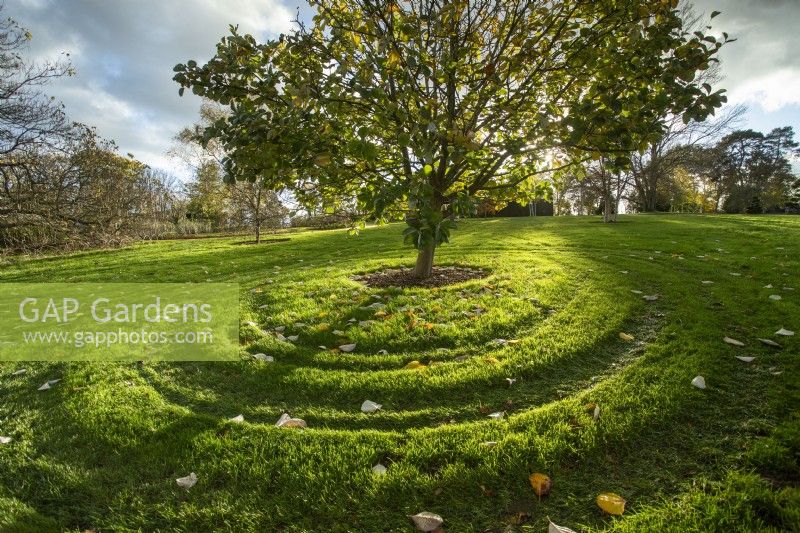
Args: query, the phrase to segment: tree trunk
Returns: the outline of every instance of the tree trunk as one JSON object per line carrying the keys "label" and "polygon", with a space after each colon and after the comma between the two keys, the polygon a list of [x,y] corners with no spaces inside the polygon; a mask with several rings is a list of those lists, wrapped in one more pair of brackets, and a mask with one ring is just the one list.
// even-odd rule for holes
{"label": "tree trunk", "polygon": [[612,208],[613,202],[611,194],[606,194],[604,201],[604,206],[603,221],[607,223],[610,222],[616,222],[616,209]]}
{"label": "tree trunk", "polygon": [[416,264],[414,271],[414,276],[420,279],[428,279],[432,274],[433,263],[435,247],[432,243],[418,252]]}
{"label": "tree trunk", "polygon": [[657,208],[656,204],[657,202],[657,190],[654,185],[653,187],[649,187],[646,191],[645,202],[644,208],[645,212],[655,212]]}
{"label": "tree trunk", "polygon": [[260,244],[260,225],[261,193],[261,188],[259,187],[256,197],[255,216],[255,236],[256,244]]}

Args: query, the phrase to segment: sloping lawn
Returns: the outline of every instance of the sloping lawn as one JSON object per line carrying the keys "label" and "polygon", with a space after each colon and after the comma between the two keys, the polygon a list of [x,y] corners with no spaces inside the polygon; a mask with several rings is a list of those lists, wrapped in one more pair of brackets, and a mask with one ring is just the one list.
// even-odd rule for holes
{"label": "sloping lawn", "polygon": [[[413,528],[407,516],[425,510],[442,515],[446,531],[547,531],[547,518],[576,530],[669,531],[800,530],[800,336],[775,336],[780,327],[800,332],[800,217],[629,216],[612,226],[591,218],[488,219],[462,222],[451,244],[437,251],[437,264],[481,267],[489,277],[439,289],[367,289],[349,276],[413,262],[412,252],[401,246],[400,225],[368,229],[355,238],[342,231],[292,233],[289,241],[242,247],[240,238],[160,242],[52,258],[6,258],[0,269],[0,282],[25,281],[231,281],[241,283],[241,361],[234,363],[52,364],[0,363],[0,434],[14,439],[0,448],[0,531],[76,530],[401,531]],[[604,515],[594,502],[600,492],[616,492],[628,501],[622,519]],[[554,481],[550,496],[538,500],[527,479],[533,472],[547,473]],[[273,426],[284,411],[307,421],[306,431]],[[187,492],[174,480],[195,471],[198,483]],[[375,414],[363,414],[359,407],[367,398],[384,406]],[[280,325],[296,342],[280,342],[273,331]],[[325,349],[349,343],[357,343],[352,354]],[[62,378],[50,391],[36,391],[44,381]],[[276,357],[272,364],[253,359],[258,351]],[[742,349],[722,342],[725,335],[746,343]],[[705,391],[690,385],[696,375],[705,377]],[[383,477],[371,471],[379,461],[389,469]],[[760,343],[759,336],[781,343],[781,350]],[[413,360],[428,366],[421,371],[403,368]],[[227,421],[243,413],[244,424]],[[755,356],[749,364],[734,356]],[[487,415],[505,411],[501,421]],[[28,373],[11,377],[22,366]]]}

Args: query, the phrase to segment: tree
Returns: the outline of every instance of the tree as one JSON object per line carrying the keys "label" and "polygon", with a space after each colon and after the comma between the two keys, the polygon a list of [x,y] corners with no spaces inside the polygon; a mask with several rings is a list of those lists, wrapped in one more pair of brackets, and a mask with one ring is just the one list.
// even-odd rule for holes
{"label": "tree", "polygon": [[[25,151],[44,146],[51,146],[67,135],[74,133],[72,123],[67,119],[62,105],[41,92],[41,88],[53,79],[73,74],[72,68],[65,62],[50,62],[39,64],[26,60],[23,56],[32,35],[12,19],[8,18],[0,22],[0,167],[8,167],[18,164],[17,156]],[[0,3],[0,13],[4,9]]]}
{"label": "tree", "polygon": [[290,212],[282,203],[277,193],[264,188],[262,184],[257,182],[242,182],[228,184],[228,191],[231,202],[231,208],[239,213],[243,222],[251,227],[254,231],[256,244],[261,243],[261,231],[263,227],[279,228],[288,219]]}
{"label": "tree", "polygon": [[724,197],[723,208],[726,212],[741,213],[760,213],[770,210],[782,209],[785,204],[790,201],[797,178],[792,171],[790,159],[798,154],[798,144],[794,139],[794,133],[792,127],[774,128],[767,135],[751,130],[738,130],[726,136],[717,144],[709,161],[713,178],[718,184]]}
{"label": "tree", "polygon": [[188,166],[195,170],[196,180],[186,189],[190,199],[187,213],[190,218],[212,220],[216,228],[250,226],[254,231],[256,243],[260,243],[262,227],[280,227],[289,214],[277,194],[265,187],[265,183],[260,180],[233,182],[223,186],[225,168],[223,164],[226,157],[225,149],[216,138],[204,141],[205,130],[213,126],[216,122],[225,120],[227,113],[225,109],[210,102],[205,102],[201,105],[199,121],[192,125],[181,130],[175,137],[176,144],[170,150],[171,155],[180,159]]}
{"label": "tree", "polygon": [[608,164],[604,157],[599,161],[589,163],[585,165],[582,179],[588,187],[593,190],[593,197],[600,199],[600,208],[604,222],[616,222],[619,211],[619,204],[624,194],[628,189],[632,179],[631,173]]}
{"label": "tree", "polygon": [[[405,237],[418,251],[415,275],[425,278],[431,274],[435,247],[448,241],[457,215],[470,212],[480,194],[505,189],[514,191],[529,178],[600,156],[616,167],[629,164],[629,153],[661,134],[666,113],[700,121],[725,100],[722,93],[693,82],[698,72],[708,68],[723,43],[701,32],[685,32],[676,1],[613,0],[410,0],[311,0],[317,12],[311,25],[262,44],[235,29],[217,45],[217,54],[204,66],[192,61],[176,66],[175,81],[197,94],[230,107],[230,115],[205,131],[205,140],[217,139],[227,150],[226,169],[232,179],[262,180],[271,188],[353,196],[364,215],[381,219],[405,216]],[[548,164],[547,154],[556,151],[569,155]]]}
{"label": "tree", "polygon": [[[738,105],[729,107],[720,115],[711,119],[686,117],[680,114],[667,113],[663,118],[663,129],[662,134],[649,143],[644,150],[631,152],[630,178],[633,186],[633,193],[630,199],[633,208],[639,211],[651,212],[669,209],[658,192],[670,189],[675,184],[665,183],[686,162],[680,158],[688,152],[684,150],[675,150],[676,147],[700,146],[715,142],[734,127],[746,110],[745,106]],[[723,80],[720,62],[712,62],[707,69],[699,71],[693,82],[709,91]],[[694,11],[691,4],[685,3],[680,8],[684,26],[689,31],[697,31],[705,26],[704,19]],[[722,33],[727,42],[736,41]],[[718,13],[714,11],[712,18]],[[716,115],[712,109],[711,115]]]}
{"label": "tree", "polygon": [[213,162],[207,161],[199,166],[193,180],[186,184],[186,194],[188,199],[187,212],[187,217],[192,220],[206,222],[213,231],[220,231],[225,229],[227,224],[227,191],[222,176],[222,172],[219,166]]}
{"label": "tree", "polygon": [[73,133],[55,147],[29,147],[16,157],[16,164],[0,168],[2,187],[0,191],[0,245],[25,249],[68,246],[73,247],[99,246],[121,242],[129,238],[149,235],[155,223],[165,219],[165,211],[173,194],[163,176],[154,173],[145,165],[129,156],[120,156],[114,143],[98,137],[92,128],[76,126]]}

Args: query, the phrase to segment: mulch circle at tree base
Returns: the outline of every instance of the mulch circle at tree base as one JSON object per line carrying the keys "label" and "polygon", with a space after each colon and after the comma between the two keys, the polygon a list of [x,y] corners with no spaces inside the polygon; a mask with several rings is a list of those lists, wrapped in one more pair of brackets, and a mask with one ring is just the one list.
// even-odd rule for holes
{"label": "mulch circle at tree base", "polygon": [[473,268],[452,266],[434,267],[432,274],[429,278],[421,279],[414,276],[414,272],[412,268],[389,269],[351,277],[354,281],[358,281],[370,287],[377,288],[400,287],[418,287],[429,288],[445,286],[485,277],[489,274],[482,270]]}

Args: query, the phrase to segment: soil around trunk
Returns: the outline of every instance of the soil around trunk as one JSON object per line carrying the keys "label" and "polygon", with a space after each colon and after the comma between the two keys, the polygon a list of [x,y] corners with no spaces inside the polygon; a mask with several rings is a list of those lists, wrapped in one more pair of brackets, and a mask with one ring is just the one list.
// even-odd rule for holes
{"label": "soil around trunk", "polygon": [[457,266],[443,266],[439,267],[433,267],[431,276],[427,278],[419,278],[415,276],[413,268],[407,268],[389,269],[360,275],[352,276],[352,280],[357,281],[374,288],[405,287],[416,287],[429,288],[440,287],[460,283],[471,280],[485,278],[490,274],[482,269]]}

